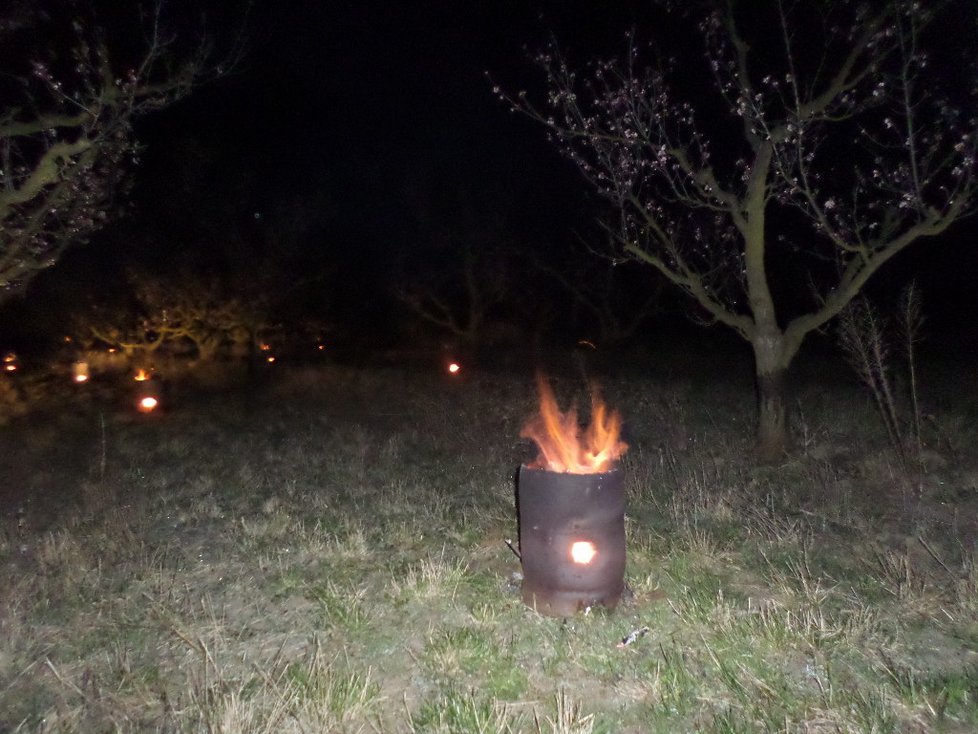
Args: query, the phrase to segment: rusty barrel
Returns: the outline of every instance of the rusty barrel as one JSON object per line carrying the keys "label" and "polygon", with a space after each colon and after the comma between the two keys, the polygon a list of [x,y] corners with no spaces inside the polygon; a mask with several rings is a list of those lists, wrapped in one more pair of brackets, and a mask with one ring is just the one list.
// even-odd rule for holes
{"label": "rusty barrel", "polygon": [[598,604],[612,610],[618,603],[624,590],[625,548],[623,476],[620,469],[602,473],[586,474],[559,473],[525,466],[520,467],[517,489],[520,549],[523,570],[522,595],[525,603],[547,616],[569,616]]}

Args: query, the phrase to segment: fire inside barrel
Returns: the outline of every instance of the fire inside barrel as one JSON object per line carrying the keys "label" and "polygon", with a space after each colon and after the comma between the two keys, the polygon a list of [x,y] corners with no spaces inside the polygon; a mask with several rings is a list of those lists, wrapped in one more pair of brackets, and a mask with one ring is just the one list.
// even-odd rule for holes
{"label": "fire inside barrel", "polygon": [[540,414],[530,422],[520,435],[534,439],[541,451],[534,464],[521,466],[518,483],[518,506],[523,577],[522,595],[525,602],[543,615],[568,617],[595,604],[614,609],[624,591],[625,548],[623,475],[616,462],[628,446],[620,440],[621,421],[617,413],[608,411],[594,390],[590,427],[582,429],[573,408],[564,415],[560,412],[552,391],[544,379],[538,378],[541,400]]}

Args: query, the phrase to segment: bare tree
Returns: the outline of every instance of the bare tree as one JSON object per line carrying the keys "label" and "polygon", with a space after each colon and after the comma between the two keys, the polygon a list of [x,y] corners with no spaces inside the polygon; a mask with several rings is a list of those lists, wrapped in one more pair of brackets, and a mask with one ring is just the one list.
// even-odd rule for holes
{"label": "bare tree", "polygon": [[[931,4],[899,0],[879,4],[785,0],[764,4],[715,0],[694,27],[705,41],[706,55],[642,66],[643,49],[632,35],[625,58],[596,62],[580,77],[553,44],[537,58],[547,79],[547,101],[534,102],[527,93],[502,97],[549,128],[553,142],[573,159],[590,183],[612,203],[615,219],[612,229],[621,252],[656,269],[693,299],[711,320],[728,326],[751,345],[755,359],[758,396],[757,455],[763,461],[777,461],[787,449],[785,373],[806,336],[838,315],[882,265],[917,240],[936,237],[976,208],[976,112],[962,113],[964,104],[973,105],[975,70],[962,60],[952,74],[940,75],[922,45],[933,18]],[[942,75],[971,84],[955,105],[937,91]],[[793,312],[773,294],[811,290],[813,298]],[[970,10],[966,3],[957,3],[958,13]],[[793,288],[785,279],[802,275]]]}
{"label": "bare tree", "polygon": [[199,361],[213,360],[222,347],[250,338],[258,327],[260,305],[252,299],[245,300],[229,295],[226,288],[217,280],[185,273],[166,281],[146,273],[133,271],[129,273],[130,308],[122,308],[116,303],[94,308],[88,315],[76,315],[76,328],[82,341],[94,339],[121,350],[129,357],[148,357],[165,345],[173,346],[183,343],[192,347]]}
{"label": "bare tree", "polygon": [[416,248],[411,258],[402,258],[396,270],[394,296],[416,316],[469,348],[475,348],[488,337],[487,330],[500,307],[513,296],[514,284],[513,258],[519,247],[504,209],[494,208],[487,210],[470,189],[469,183],[453,174],[446,182],[423,172],[405,191],[416,221],[418,241],[425,244]]}
{"label": "bare tree", "polygon": [[474,346],[481,340],[491,310],[504,301],[509,294],[511,285],[509,268],[505,257],[496,249],[489,247],[477,249],[470,240],[459,243],[453,242],[445,245],[437,258],[437,264],[399,286],[396,291],[396,297],[417,316],[463,342],[467,346]]}
{"label": "bare tree", "polygon": [[641,327],[661,312],[663,279],[657,277],[644,291],[630,286],[626,279],[636,267],[632,261],[621,258],[609,257],[588,247],[579,248],[579,257],[563,256],[561,264],[555,265],[543,259],[533,258],[533,266],[561,286],[587,314],[596,333],[590,336],[603,347],[617,346],[634,337]]}
{"label": "bare tree", "polygon": [[[213,62],[210,45],[204,40],[191,44],[165,29],[162,2],[146,8],[134,3],[129,9],[137,13],[141,40],[110,38],[107,29],[96,21],[95,12],[66,2],[51,14],[31,7],[37,5],[13,2],[0,15],[0,38],[12,70],[0,78],[0,268],[0,302],[24,288],[39,271],[56,263],[67,247],[86,238],[110,220],[130,166],[136,162],[139,148],[133,129],[135,119],[185,97],[204,82],[226,72],[238,54],[236,50],[222,63]],[[113,53],[111,42],[127,50]]]}

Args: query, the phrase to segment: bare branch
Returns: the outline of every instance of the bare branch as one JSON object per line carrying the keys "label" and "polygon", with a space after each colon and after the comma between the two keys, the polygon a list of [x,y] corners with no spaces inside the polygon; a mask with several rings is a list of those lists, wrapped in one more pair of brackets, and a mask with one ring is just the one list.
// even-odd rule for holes
{"label": "bare branch", "polygon": [[[938,237],[955,222],[978,211],[978,79],[970,78],[957,105],[941,95],[940,83],[963,76],[932,72],[924,46],[924,34],[935,15],[916,0],[893,0],[874,12],[867,4],[782,0],[768,5],[727,0],[709,0],[697,28],[706,45],[704,74],[714,79],[715,99],[705,101],[693,59],[687,57],[664,70],[643,66],[634,37],[629,38],[626,58],[595,61],[580,70],[572,67],[553,43],[535,58],[548,87],[544,101],[494,90],[515,109],[545,126],[553,144],[575,163],[591,186],[606,199],[619,224],[616,238],[623,254],[659,271],[717,321],[730,327],[753,346],[758,375],[765,455],[777,459],[784,444],[784,404],[781,377],[809,332],[821,328],[851,302],[880,267],[913,243]],[[802,292],[809,284],[817,286],[813,303],[775,301],[775,293]],[[795,246],[778,251],[779,270],[769,270],[774,246],[790,240]],[[834,281],[824,263],[838,263]],[[786,279],[800,276],[801,284],[793,289]],[[773,28],[781,43],[770,43]],[[657,50],[670,42],[659,38]]]}
{"label": "bare branch", "polygon": [[[129,67],[124,59],[113,57],[105,42],[103,30],[89,17],[42,16],[35,14],[24,25],[12,24],[22,44],[34,44],[17,69],[3,79],[1,93],[18,102],[0,111],[0,301],[23,289],[37,272],[56,263],[66,248],[89,237],[110,219],[118,196],[125,193],[126,173],[134,165],[139,147],[133,132],[133,120],[190,94],[198,86],[221,75],[236,63],[240,47],[236,45],[230,57],[219,63],[209,55],[210,45],[206,40],[187,50],[178,49],[175,37],[162,30],[163,0],[152,5],[145,45],[135,64]],[[44,45],[45,33],[68,34],[75,40],[62,59],[52,57]]]}

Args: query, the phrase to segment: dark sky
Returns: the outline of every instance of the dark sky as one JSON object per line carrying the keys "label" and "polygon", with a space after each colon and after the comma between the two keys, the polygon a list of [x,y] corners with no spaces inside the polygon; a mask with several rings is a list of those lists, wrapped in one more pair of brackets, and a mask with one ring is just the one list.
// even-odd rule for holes
{"label": "dark sky", "polygon": [[[369,289],[380,295],[404,259],[429,257],[424,248],[454,219],[471,229],[482,227],[516,249],[558,252],[580,234],[594,234],[596,200],[575,169],[554,151],[541,127],[511,112],[492,94],[486,71],[511,91],[540,84],[540,75],[525,51],[542,47],[552,33],[575,60],[620,53],[627,29],[648,27],[652,16],[647,2],[472,1],[436,2],[257,0],[247,20],[248,53],[234,73],[199,90],[193,97],[147,120],[140,129],[146,147],[134,192],[135,214],[129,225],[142,234],[154,232],[143,249],[155,266],[181,260],[183,247],[199,260],[202,241],[219,239],[222,231],[245,232],[275,256],[275,233],[249,234],[271,219],[303,220],[302,247],[317,262],[298,267],[331,267],[337,294],[328,307],[343,301],[347,319],[356,317],[355,308]],[[941,319],[954,321],[974,310],[976,247],[969,248],[962,268],[964,244],[976,227],[959,228],[940,249],[899,258],[886,278],[900,283],[916,270],[941,303],[931,304]],[[209,28],[224,43],[245,7],[230,0],[210,0]],[[106,268],[121,250],[137,250],[124,235],[100,257],[94,248],[82,248],[70,258]]]}
{"label": "dark sky", "polygon": [[145,140],[152,146],[146,162],[151,175],[163,178],[179,164],[179,136],[191,137],[213,157],[230,156],[230,163],[246,163],[265,183],[269,196],[322,186],[336,195],[340,223],[366,233],[367,239],[389,238],[391,229],[405,231],[406,223],[434,192],[447,187],[485,207],[504,207],[514,219],[531,228],[562,218],[585,190],[571,169],[546,143],[543,130],[509,111],[492,93],[485,72],[514,87],[540,82],[523,46],[540,47],[551,29],[573,43],[575,35],[592,45],[605,34],[619,39],[633,14],[626,9],[613,16],[598,10],[600,3],[520,2],[313,2],[294,0],[290,2],[260,2],[251,10],[249,53],[235,74],[149,124]]}
{"label": "dark sky", "polygon": [[[388,317],[391,284],[405,271],[424,269],[432,257],[426,248],[452,228],[482,232],[517,250],[556,250],[595,225],[594,200],[574,168],[547,143],[543,128],[513,113],[492,94],[488,73],[513,90],[541,82],[526,50],[542,47],[551,31],[572,46],[613,48],[637,16],[625,2],[609,13],[599,3],[546,0],[491,2],[389,2],[385,0],[258,0],[249,8],[245,28],[247,53],[232,73],[197,90],[191,97],[138,123],[143,149],[134,177],[130,216],[72,252],[31,286],[38,297],[27,302],[60,323],[59,309],[74,307],[82,290],[105,291],[121,284],[124,271],[134,261],[156,271],[227,266],[224,249],[240,238],[268,257],[289,261],[297,279],[319,270],[328,271],[329,302],[311,304],[350,320]],[[206,0],[199,4],[218,49],[232,42],[248,0]],[[277,237],[283,218],[305,223],[298,237],[303,253],[287,252]],[[186,38],[199,31],[200,15],[175,2]],[[12,321],[24,321],[20,303]]]}
{"label": "dark sky", "polygon": [[[202,218],[224,204],[236,208],[237,222],[312,198],[319,207],[320,220],[305,234],[307,249],[321,253],[342,276],[336,287],[353,289],[334,298],[354,310],[357,292],[376,291],[373,305],[380,309],[405,260],[407,270],[427,267],[427,247],[458,219],[458,227],[485,231],[517,249],[554,251],[595,226],[594,198],[574,168],[548,144],[543,128],[512,112],[493,93],[487,74],[512,89],[541,83],[527,50],[542,47],[552,30],[571,46],[617,48],[636,16],[624,2],[615,13],[601,11],[596,3],[528,2],[260,2],[250,11],[248,54],[231,76],[203,89],[192,98],[146,122],[142,137],[147,146],[135,196],[140,211],[159,211],[167,228],[189,211]],[[192,208],[169,199],[188,176],[195,180]],[[235,21],[222,4],[225,26]]]}
{"label": "dark sky", "polygon": [[[508,111],[492,94],[486,71],[510,90],[539,85],[541,76],[527,55],[554,35],[576,60],[621,53],[625,31],[657,22],[647,2],[563,2],[547,0],[492,2],[388,2],[382,1],[293,2],[260,2],[250,11],[250,53],[234,76],[202,92],[179,110],[159,118],[160,132],[146,136],[154,150],[147,163],[151,172],[178,167],[166,157],[181,154],[173,135],[191,135],[212,157],[251,169],[262,183],[249,207],[262,210],[278,198],[299,196],[308,191],[326,192],[330,210],[323,244],[338,259],[362,263],[373,272],[395,254],[414,249],[431,233],[431,218],[450,218],[459,207],[471,206],[488,218],[502,216],[526,247],[560,247],[591,226],[595,217],[594,198],[580,176],[549,144],[541,127]],[[918,270],[932,291],[947,299],[947,319],[971,308],[972,276],[966,274],[978,261],[971,247],[961,268],[961,245],[976,229],[966,224],[948,236],[949,246],[899,257],[888,279],[901,282]]]}

